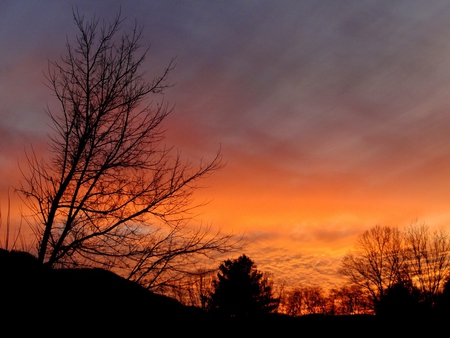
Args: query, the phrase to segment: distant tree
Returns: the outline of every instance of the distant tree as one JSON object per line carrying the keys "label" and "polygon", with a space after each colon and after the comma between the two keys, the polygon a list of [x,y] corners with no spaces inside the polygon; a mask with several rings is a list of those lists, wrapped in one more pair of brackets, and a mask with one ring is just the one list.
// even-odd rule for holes
{"label": "distant tree", "polygon": [[286,304],[284,305],[286,313],[291,316],[298,316],[312,314],[327,314],[329,310],[329,304],[328,299],[324,291],[321,287],[313,286],[308,286],[304,287],[298,287],[288,293]]}
{"label": "distant tree", "polygon": [[262,272],[258,271],[255,263],[244,254],[237,259],[224,261],[219,267],[219,272],[217,275],[217,279],[213,281],[213,291],[210,295],[208,302],[208,308],[212,312],[227,316],[234,317],[256,316],[273,312],[278,308],[279,302],[279,298],[275,297],[273,293],[273,284]]}
{"label": "distant tree", "polygon": [[386,313],[386,305],[403,297],[406,303],[407,290],[410,294],[410,299],[419,299],[421,310],[433,308],[436,300],[442,291],[444,282],[450,277],[450,235],[442,229],[431,233],[426,225],[413,222],[404,231],[400,231],[396,228],[376,226],[362,234],[358,239],[355,248],[344,257],[340,271],[345,276],[349,278],[350,283],[365,290],[371,300],[373,310],[381,309]]}
{"label": "distant tree", "polygon": [[193,272],[184,278],[180,280],[165,294],[177,300],[187,306],[192,306],[200,308],[203,310],[207,310],[207,306],[208,298],[213,289],[212,282],[217,269],[200,269],[195,272]]}
{"label": "distant tree", "polygon": [[399,282],[389,287],[384,293],[377,305],[376,313],[380,316],[389,317],[405,317],[421,315],[425,315],[427,311],[432,310],[428,305],[423,302],[422,296],[420,290],[413,286],[411,282],[407,281],[408,282]]}
{"label": "distant tree", "polygon": [[372,306],[368,300],[367,296],[361,288],[355,285],[345,285],[336,289],[332,289],[327,292],[320,287],[316,286],[311,286],[297,287],[287,292],[282,299],[282,312],[290,316],[300,316],[313,314],[336,315],[373,314]]}
{"label": "distant tree", "polygon": [[436,314],[447,319],[450,315],[450,278],[445,281],[443,288],[443,291],[438,295],[434,309]]}
{"label": "distant tree", "polygon": [[299,316],[303,314],[303,295],[300,289],[299,288],[295,288],[295,289],[287,293],[283,303],[283,307],[286,314],[290,316]]}
{"label": "distant tree", "polygon": [[404,274],[409,282],[414,285],[421,293],[424,300],[432,307],[436,298],[443,290],[444,282],[450,275],[450,236],[446,231],[440,230],[430,233],[428,226],[415,222],[405,229],[404,236],[405,248],[404,252],[405,256],[405,265]]}
{"label": "distant tree", "polygon": [[333,314],[338,315],[372,314],[373,314],[372,306],[369,302],[366,295],[363,290],[359,286],[355,285],[345,285],[339,288],[330,290],[329,295],[329,300],[332,304]]}
{"label": "distant tree", "polygon": [[345,255],[342,262],[340,273],[349,278],[351,283],[364,289],[369,296],[374,308],[383,296],[386,290],[401,280],[404,261],[403,246],[401,233],[397,228],[387,227],[383,227],[378,225],[373,228],[364,232],[358,239],[354,250]]}
{"label": "distant tree", "polygon": [[173,61],[153,80],[148,81],[146,73],[141,71],[148,49],[142,50],[140,44],[142,29],[136,26],[129,32],[120,33],[122,21],[119,14],[109,25],[96,19],[84,20],[83,16],[74,11],[73,16],[79,32],[74,43],[67,42],[67,54],[57,62],[50,62],[47,77],[49,87],[59,102],[59,111],[47,109],[54,130],[49,140],[50,155],[43,160],[34,153],[28,156],[28,170],[23,170],[23,179],[20,191],[33,216],[29,222],[37,238],[38,262],[51,266],[79,267],[92,266],[114,269],[126,277],[152,289],[165,287],[192,267],[198,256],[210,256],[215,252],[223,253],[232,248],[230,236],[211,231],[209,227],[189,227],[192,197],[199,180],[221,168],[221,156],[220,151],[208,162],[201,161],[197,167],[181,159],[180,154],[162,144],[164,137],[163,122],[173,110],[162,100],[152,105],[151,95],[161,95],[169,85],[167,81],[173,66]]}

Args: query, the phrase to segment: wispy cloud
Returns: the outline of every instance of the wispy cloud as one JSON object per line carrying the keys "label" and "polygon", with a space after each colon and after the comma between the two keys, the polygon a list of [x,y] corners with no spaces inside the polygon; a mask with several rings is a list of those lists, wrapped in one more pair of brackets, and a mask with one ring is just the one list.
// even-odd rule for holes
{"label": "wispy cloud", "polygon": [[[385,225],[404,224],[415,218],[445,226],[449,221],[450,121],[450,39],[450,6],[447,1],[420,2],[400,1],[381,1],[339,2],[327,1],[278,2],[268,1],[253,2],[231,1],[224,2],[134,1],[132,5],[118,1],[99,2],[76,1],[77,9],[89,18],[94,14],[108,21],[120,8],[127,19],[123,28],[132,27],[135,17],[144,27],[143,46],[151,45],[146,63],[149,79],[160,72],[175,55],[177,66],[169,79],[176,84],[163,98],[176,106],[167,121],[167,143],[181,149],[184,156],[196,160],[210,157],[221,146],[227,166],[207,181],[210,188],[198,192],[199,199],[213,199],[204,212],[205,221],[238,232],[244,232],[254,242],[248,249],[257,264],[294,283],[322,282],[332,285],[340,258],[359,232],[378,223]],[[12,170],[26,145],[32,144],[38,149],[46,149],[46,134],[50,131],[44,110],[47,104],[57,109],[54,98],[42,82],[48,59],[55,60],[65,53],[65,39],[73,39],[76,29],[72,23],[72,4],[52,1],[24,1],[19,4],[8,2],[0,4],[0,131],[0,172],[5,183],[17,180],[19,170]]]}

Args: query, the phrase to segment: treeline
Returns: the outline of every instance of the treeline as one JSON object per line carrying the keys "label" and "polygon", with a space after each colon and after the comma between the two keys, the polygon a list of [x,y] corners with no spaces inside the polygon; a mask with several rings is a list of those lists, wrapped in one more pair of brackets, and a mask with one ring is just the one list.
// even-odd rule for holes
{"label": "treeline", "polygon": [[354,249],[345,256],[342,262],[341,274],[347,277],[352,286],[359,287],[371,305],[371,310],[377,314],[387,314],[394,309],[416,313],[433,312],[442,306],[442,299],[445,295],[450,275],[450,238],[448,233],[443,230],[431,231],[427,225],[415,222],[403,230],[393,227],[387,227],[377,226],[363,233],[358,239]]}
{"label": "treeline", "polygon": [[314,286],[298,287],[287,293],[282,297],[282,301],[280,305],[279,312],[292,316],[297,316],[318,314],[325,315],[345,315],[372,314],[371,305],[360,288],[353,286],[345,286],[327,291],[319,286]]}
{"label": "treeline", "polygon": [[[167,288],[165,294],[185,305],[201,309],[215,318],[258,318],[270,314],[282,314],[291,317],[299,317],[309,315],[336,316],[371,315],[394,318],[419,316],[432,318],[450,314],[450,236],[444,231],[430,231],[426,225],[415,223],[401,231],[397,228],[376,226],[362,234],[358,239],[353,249],[344,256],[339,273],[347,277],[347,283],[338,288],[326,290],[319,286],[300,286],[287,290],[273,282],[272,276],[261,272],[253,261],[245,255],[233,260],[226,260],[214,271],[200,271],[185,278]],[[11,282],[2,286],[6,290],[17,286],[17,281],[26,282],[30,279],[25,276],[34,271],[46,271],[32,254],[17,251],[0,250],[3,255],[0,263],[2,270]],[[69,287],[64,283],[63,290],[77,289],[81,286]],[[75,269],[74,274],[83,273],[81,269]],[[50,275],[58,276],[67,272],[63,272]],[[37,295],[43,291],[36,288]]]}
{"label": "treeline", "polygon": [[395,227],[381,226],[377,225],[361,234],[358,238],[353,249],[344,256],[339,273],[347,279],[347,284],[339,288],[326,291],[320,287],[299,287],[286,294],[281,311],[292,316],[315,314],[338,315],[375,314],[381,316],[420,315],[432,315],[448,312],[448,303],[450,291],[450,236],[446,231],[442,230],[431,231],[428,226],[414,221],[409,226],[402,230]]}
{"label": "treeline", "polygon": [[[359,236],[353,249],[344,256],[339,273],[346,278],[347,283],[338,288],[327,290],[319,286],[299,286],[289,290],[274,285],[272,277],[261,273],[266,289],[277,302],[278,306],[270,311],[286,314],[290,316],[299,316],[315,314],[328,315],[346,315],[373,314],[381,316],[400,315],[431,315],[448,312],[450,307],[450,236],[445,230],[432,231],[424,224],[415,222],[403,230],[397,228],[377,225]],[[193,275],[186,281],[171,290],[171,296],[186,304],[208,310],[208,301],[214,293],[214,287],[222,277],[220,272],[200,271],[197,275]]]}
{"label": "treeline", "polygon": [[[327,290],[319,286],[306,286],[298,287],[288,290],[281,286],[275,284],[270,275],[262,274],[265,282],[270,288],[270,295],[277,300],[278,306],[271,311],[295,317],[306,315],[344,315],[373,314],[371,303],[361,288],[351,285],[345,285],[339,288]],[[212,294],[214,294],[214,283],[218,282],[217,272],[211,271],[201,271],[197,275],[193,275],[169,290],[168,294],[185,305],[198,307],[209,312],[209,306],[208,302]]]}

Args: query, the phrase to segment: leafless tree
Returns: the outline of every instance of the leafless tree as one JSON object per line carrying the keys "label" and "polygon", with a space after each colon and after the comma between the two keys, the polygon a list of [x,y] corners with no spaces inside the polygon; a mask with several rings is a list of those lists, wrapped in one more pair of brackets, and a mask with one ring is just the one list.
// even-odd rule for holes
{"label": "leafless tree", "polygon": [[365,314],[369,314],[373,313],[373,307],[369,304],[368,299],[363,290],[359,286],[353,285],[345,285],[341,287],[336,289],[331,289],[328,297],[330,305],[332,308],[332,314],[337,315],[348,315]]}
{"label": "leafless tree", "polygon": [[26,204],[32,212],[33,218],[30,223],[38,241],[38,261],[51,266],[99,266],[119,270],[129,278],[149,287],[165,286],[188,270],[200,255],[207,257],[215,253],[223,253],[233,248],[232,236],[214,232],[208,227],[190,227],[189,221],[192,209],[192,195],[199,181],[222,167],[220,150],[210,162],[200,162],[196,168],[188,161],[183,161],[179,153],[163,146],[164,130],[161,125],[173,109],[162,100],[155,105],[147,100],[151,94],[162,94],[169,85],[167,81],[174,64],[172,60],[159,76],[149,83],[146,79],[146,74],[140,70],[148,50],[142,49],[140,44],[142,29],[136,26],[129,32],[120,33],[122,21],[120,14],[108,25],[97,19],[87,20],[75,11],[73,17],[79,32],[74,43],[67,42],[67,55],[57,62],[49,62],[47,80],[60,105],[60,111],[46,109],[53,125],[54,134],[50,138],[50,158],[42,161],[34,152],[28,155],[28,170],[23,169],[23,180],[19,189]]}
{"label": "leafless tree", "polygon": [[6,224],[3,223],[2,205],[0,202],[0,234],[3,234],[0,237],[0,248],[9,251],[31,251],[33,247],[33,242],[28,240],[24,235],[22,231],[22,218],[18,224],[12,224],[11,219],[11,200],[8,188],[7,197]]}
{"label": "leafless tree", "polygon": [[405,245],[405,273],[412,284],[416,286],[427,299],[431,300],[439,294],[442,290],[444,282],[450,275],[450,238],[447,232],[443,230],[438,230],[431,233],[427,225],[420,223],[414,222],[404,231]]}
{"label": "leafless tree", "polygon": [[213,282],[218,269],[200,269],[190,274],[174,286],[167,294],[176,299],[184,305],[197,307],[207,311],[207,303],[209,295],[213,292]]}
{"label": "leafless tree", "polygon": [[440,230],[430,233],[429,228],[424,224],[414,222],[402,232],[395,228],[377,226],[367,231],[359,238],[354,251],[347,254],[342,261],[341,273],[349,278],[352,284],[363,288],[368,292],[374,306],[383,298],[384,294],[395,286],[401,286],[412,291],[419,290],[421,299],[428,306],[432,307],[437,296],[442,290],[444,282],[450,277],[450,238],[447,232]]}
{"label": "leafless tree", "polygon": [[297,316],[302,315],[303,297],[301,290],[298,288],[295,289],[287,293],[286,296],[282,305],[285,313],[288,315],[293,316]]}
{"label": "leafless tree", "polygon": [[389,227],[383,227],[378,225],[373,228],[364,232],[358,239],[355,247],[353,251],[348,253],[343,259],[340,273],[349,278],[351,283],[361,287],[367,291],[375,307],[386,290],[400,280],[404,261],[403,248],[401,232],[397,228]]}
{"label": "leafless tree", "polygon": [[298,316],[314,314],[333,315],[373,314],[373,307],[364,291],[359,287],[355,285],[345,285],[339,288],[326,291],[317,286],[311,286],[297,287],[286,293],[282,300],[281,309],[283,313],[292,316]]}
{"label": "leafless tree", "polygon": [[308,287],[303,289],[303,296],[304,300],[303,302],[305,306],[306,313],[311,314],[326,314],[327,310],[327,299],[323,290],[321,287]]}
{"label": "leafless tree", "polygon": [[291,316],[298,316],[312,314],[328,314],[328,300],[325,293],[321,287],[313,286],[306,286],[304,287],[298,287],[289,292],[284,307],[286,313]]}

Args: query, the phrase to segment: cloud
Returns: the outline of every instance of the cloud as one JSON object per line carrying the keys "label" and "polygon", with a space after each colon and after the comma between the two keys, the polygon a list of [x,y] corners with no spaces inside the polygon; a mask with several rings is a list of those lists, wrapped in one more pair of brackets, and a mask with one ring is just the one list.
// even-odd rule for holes
{"label": "cloud", "polygon": [[[202,1],[186,4],[175,1],[154,2],[136,1],[132,5],[122,5],[124,28],[132,27],[134,18],[144,26],[143,46],[151,45],[146,63],[149,80],[160,73],[175,55],[177,65],[170,78],[176,85],[167,91],[163,100],[175,105],[174,113],[167,120],[167,144],[177,146],[188,159],[210,158],[221,146],[227,166],[207,180],[210,188],[199,191],[199,200],[213,200],[204,210],[205,222],[244,233],[253,241],[251,252],[258,264],[296,283],[322,280],[331,285],[341,256],[360,232],[378,223],[385,225],[405,224],[416,217],[445,224],[448,220],[450,153],[449,114],[450,78],[449,5],[446,1],[426,2],[390,1],[348,3],[329,0],[282,3],[264,0],[256,4],[240,1],[216,2]],[[0,118],[1,173],[5,183],[18,176],[13,167],[24,146],[31,144],[44,152],[49,122],[44,112],[47,103],[54,108],[54,98],[43,84],[48,58],[53,61],[65,53],[66,38],[72,41],[77,30],[72,21],[71,4],[42,1],[37,5],[27,1],[25,6],[10,2],[0,4]],[[120,1],[97,2],[77,1],[78,9],[89,18],[94,13],[108,22],[120,8]]]}

